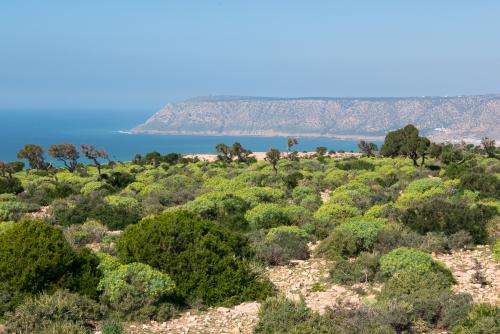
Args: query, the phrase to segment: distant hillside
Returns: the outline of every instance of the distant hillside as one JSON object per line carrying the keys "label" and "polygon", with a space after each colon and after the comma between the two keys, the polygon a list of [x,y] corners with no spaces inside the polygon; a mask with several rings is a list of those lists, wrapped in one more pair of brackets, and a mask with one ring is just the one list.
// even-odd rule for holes
{"label": "distant hillside", "polygon": [[485,136],[500,139],[500,95],[480,95],[478,96],[384,98],[270,98],[227,96],[201,97],[167,105],[144,123],[133,129],[133,133],[143,133],[225,135],[270,135],[321,136],[345,138],[374,138],[382,136],[387,132],[410,123],[415,125],[425,134],[438,141],[451,140],[459,140],[476,141]]}

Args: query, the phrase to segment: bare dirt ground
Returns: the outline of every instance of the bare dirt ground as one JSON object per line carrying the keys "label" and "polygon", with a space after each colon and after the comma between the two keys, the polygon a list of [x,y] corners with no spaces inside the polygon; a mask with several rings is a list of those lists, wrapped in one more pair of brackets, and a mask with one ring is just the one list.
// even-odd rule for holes
{"label": "bare dirt ground", "polygon": [[[332,307],[340,305],[344,307],[356,307],[361,303],[360,298],[357,294],[350,290],[340,286],[334,285],[328,282],[328,271],[329,263],[322,259],[313,258],[303,261],[295,261],[287,266],[279,266],[266,268],[266,272],[269,278],[276,286],[280,294],[296,301],[302,297],[310,308],[321,313],[328,307]],[[231,308],[211,308],[206,311],[189,311],[182,314],[179,318],[163,323],[152,322],[147,324],[130,324],[126,332],[135,334],[158,333],[173,333],[177,334],[198,333],[229,333],[245,333],[250,334],[257,323],[260,304],[256,302],[247,302]]]}
{"label": "bare dirt ground", "polygon": [[452,272],[457,282],[453,289],[457,292],[462,292],[471,294],[475,303],[483,303],[500,304],[500,264],[495,261],[490,248],[486,246],[479,246],[473,250],[463,250],[455,252],[451,254],[444,254],[436,255],[435,258],[445,264]]}

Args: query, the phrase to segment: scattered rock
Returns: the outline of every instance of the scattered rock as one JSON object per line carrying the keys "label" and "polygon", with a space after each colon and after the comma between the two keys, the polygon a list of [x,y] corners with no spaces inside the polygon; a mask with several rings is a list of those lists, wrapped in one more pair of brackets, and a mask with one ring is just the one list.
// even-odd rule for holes
{"label": "scattered rock", "polygon": [[467,293],[471,294],[475,303],[483,303],[500,304],[500,266],[493,258],[492,252],[488,246],[479,246],[473,250],[462,250],[454,252],[450,254],[440,254],[435,256],[436,259],[444,263],[452,272],[458,283],[453,287],[454,291],[459,292]]}

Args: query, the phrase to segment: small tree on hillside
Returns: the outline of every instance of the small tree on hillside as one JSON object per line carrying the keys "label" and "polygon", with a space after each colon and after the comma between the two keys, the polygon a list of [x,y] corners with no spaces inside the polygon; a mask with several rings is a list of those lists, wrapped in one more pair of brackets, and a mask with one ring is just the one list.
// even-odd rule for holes
{"label": "small tree on hillside", "polygon": [[62,162],[67,169],[71,172],[75,171],[78,165],[78,160],[80,155],[77,149],[74,145],[70,144],[54,144],[49,147],[48,154],[57,160]]}
{"label": "small tree on hillside", "polygon": [[271,165],[275,173],[276,175],[278,171],[276,166],[279,161],[281,157],[281,151],[275,148],[271,148],[266,154],[266,156],[265,160],[267,160]]}
{"label": "small tree on hillside", "polygon": [[7,178],[7,179],[12,180],[13,178],[13,174],[22,171],[24,167],[24,163],[22,162],[4,162],[0,161],[0,176]]}
{"label": "small tree on hillside", "polygon": [[94,145],[88,145],[82,144],[81,146],[81,150],[85,157],[88,159],[93,161],[95,165],[98,170],[99,177],[103,176],[102,175],[101,170],[101,164],[98,159],[102,159],[109,160],[109,156],[107,152],[103,148],[97,149],[96,149]]}
{"label": "small tree on hillside", "polygon": [[44,159],[44,152],[43,148],[38,145],[34,144],[26,144],[17,154],[17,158],[22,159],[27,159],[31,169],[47,170],[48,166]]}
{"label": "small tree on hillside", "polygon": [[295,160],[293,159],[292,148],[293,146],[298,144],[298,140],[297,138],[289,137],[287,141],[288,157],[291,160]]}
{"label": "small tree on hillside", "polygon": [[225,161],[227,162],[232,161],[232,155],[231,148],[228,146],[224,144],[220,143],[221,144],[217,144],[215,148],[218,153],[218,159],[221,161]]}
{"label": "small tree on hillside", "polygon": [[235,142],[231,147],[231,148],[230,152],[231,158],[236,157],[239,162],[246,162],[251,154],[252,154],[252,151],[250,150],[245,149],[239,142]]}
{"label": "small tree on hillside", "polygon": [[384,143],[381,148],[380,153],[383,156],[390,157],[405,156],[412,159],[414,166],[418,166],[417,160],[420,156],[424,158],[428,151],[431,142],[426,137],[420,137],[418,129],[412,125],[408,125],[403,128],[390,132],[386,135]]}
{"label": "small tree on hillside", "polygon": [[322,157],[325,156],[328,151],[329,150],[325,147],[323,146],[319,146],[321,147],[316,147],[316,149],[315,150],[318,157]]}
{"label": "small tree on hillside", "polygon": [[376,144],[362,140],[358,143],[358,147],[364,156],[371,157],[375,155],[378,150],[378,146]]}
{"label": "small tree on hillside", "polygon": [[483,148],[488,157],[495,157],[496,151],[496,143],[494,139],[491,139],[487,137],[486,137],[481,140],[481,145]]}

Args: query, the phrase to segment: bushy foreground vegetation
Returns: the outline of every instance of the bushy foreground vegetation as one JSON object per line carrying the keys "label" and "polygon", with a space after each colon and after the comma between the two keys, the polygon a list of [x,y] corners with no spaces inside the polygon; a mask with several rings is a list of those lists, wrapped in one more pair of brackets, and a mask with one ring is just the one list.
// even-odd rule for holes
{"label": "bushy foreground vegetation", "polygon": [[[326,148],[318,148],[313,156],[301,159],[292,149],[298,140],[290,138],[287,153],[270,150],[265,161],[255,161],[240,144],[218,145],[219,159],[215,162],[198,161],[174,153],[165,155],[154,151],[129,162],[110,162],[107,151],[83,144],[80,151],[70,144],[52,145],[47,153],[64,167],[56,167],[46,161],[43,148],[27,144],[17,155],[28,163],[29,170],[20,162],[0,163],[0,320],[11,333],[87,333],[97,325],[106,333],[122,333],[122,321],[166,321],[188,307],[227,306],[250,300],[263,301],[256,333],[407,333],[446,330],[452,333],[498,333],[500,326],[498,307],[490,305],[474,305],[470,296],[453,292],[455,280],[449,270],[430,253],[443,253],[490,243],[495,257],[499,261],[500,160],[498,150],[490,140],[484,140],[482,146],[429,143],[412,125],[389,134],[380,150],[372,143],[360,142],[363,157],[338,159],[331,157]],[[292,260],[305,260],[311,256],[324,257],[331,262],[330,279],[337,284],[377,283],[383,286],[373,302],[354,309],[331,309],[321,316],[308,309],[303,301],[289,301],[280,296],[264,274],[263,267],[289,264]],[[93,163],[85,166],[79,162],[80,154]],[[309,246],[311,242],[320,242],[313,253]]]}

